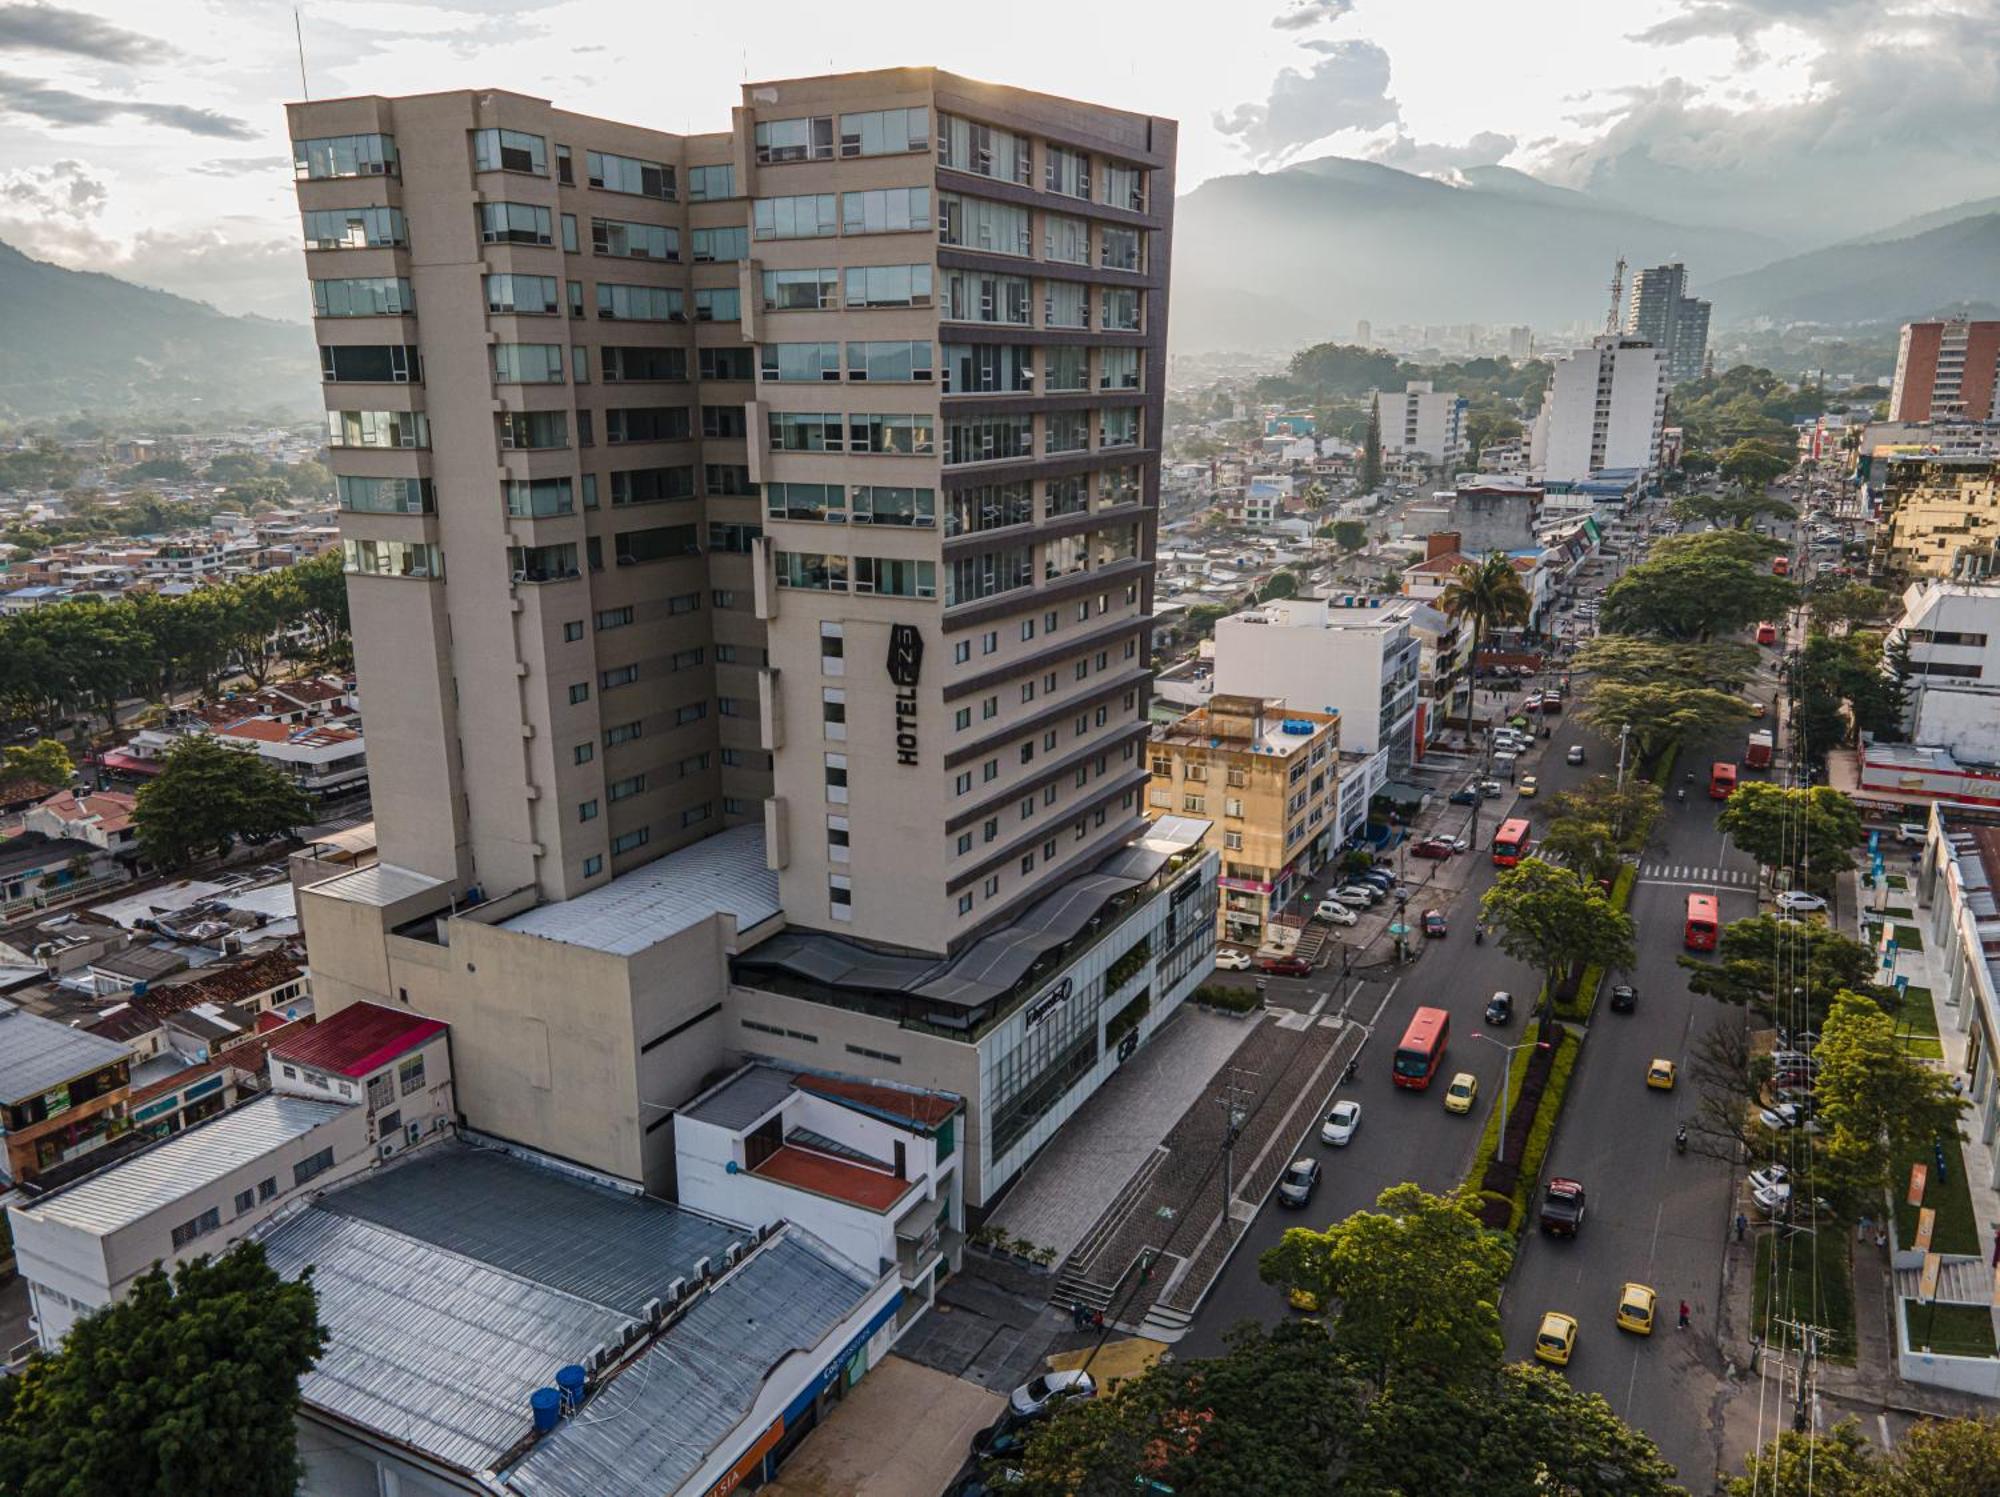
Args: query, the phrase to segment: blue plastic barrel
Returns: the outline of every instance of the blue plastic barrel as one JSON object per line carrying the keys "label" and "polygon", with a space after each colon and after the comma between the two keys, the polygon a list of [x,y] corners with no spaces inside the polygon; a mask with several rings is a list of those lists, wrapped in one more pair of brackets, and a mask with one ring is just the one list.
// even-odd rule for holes
{"label": "blue plastic barrel", "polygon": [[530,1399],[535,1427],[538,1433],[546,1433],[556,1428],[561,1419],[561,1396],[556,1388],[544,1387],[533,1391]]}
{"label": "blue plastic barrel", "polygon": [[564,1413],[572,1413],[584,1402],[587,1377],[585,1368],[579,1364],[571,1364],[560,1368],[556,1376],[557,1387],[561,1395]]}

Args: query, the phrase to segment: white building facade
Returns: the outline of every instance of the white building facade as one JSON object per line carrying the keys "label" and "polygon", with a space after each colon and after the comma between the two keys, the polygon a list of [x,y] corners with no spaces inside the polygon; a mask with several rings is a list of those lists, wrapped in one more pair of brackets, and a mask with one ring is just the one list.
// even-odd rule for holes
{"label": "white building facade", "polygon": [[1605,469],[1655,470],[1659,465],[1668,383],[1664,354],[1648,342],[1623,336],[1605,335],[1554,364],[1547,392],[1531,431],[1530,467],[1538,476],[1551,480],[1581,481]]}
{"label": "white building facade", "polygon": [[1958,762],[1975,765],[2000,765],[2000,586],[1929,579],[1910,586],[1904,594],[1902,615],[1892,636],[1908,643],[1910,671],[1905,700],[1905,730],[1912,744],[1946,749]]}
{"label": "white building facade", "polygon": [[1377,396],[1383,455],[1436,468],[1451,465],[1466,452],[1465,428],[1468,402],[1456,393],[1435,391],[1431,381],[1410,381],[1402,393],[1382,393]]}

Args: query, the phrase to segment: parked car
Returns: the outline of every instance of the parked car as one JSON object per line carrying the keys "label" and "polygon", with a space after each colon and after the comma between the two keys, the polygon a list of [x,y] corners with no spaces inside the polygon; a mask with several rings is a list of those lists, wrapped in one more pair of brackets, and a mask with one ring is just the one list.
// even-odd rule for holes
{"label": "parked car", "polygon": [[1324,1120],[1321,1131],[1322,1142],[1336,1146],[1344,1146],[1350,1142],[1359,1125],[1361,1117],[1360,1103],[1350,1100],[1342,1100],[1334,1105]]}
{"label": "parked car", "polygon": [[1318,1161],[1310,1157],[1301,1157],[1289,1165],[1281,1177],[1277,1187],[1279,1205],[1301,1209],[1307,1205],[1320,1180],[1322,1171]]}
{"label": "parked car", "polygon": [[1570,746],[1566,753],[1566,763],[1573,766],[1586,764],[1586,751],[1582,744]]}
{"label": "parked car", "polygon": [[1485,1022],[1491,1025],[1502,1025],[1510,1022],[1513,1014],[1513,1001],[1510,992],[1503,990],[1494,993],[1485,1007],[1484,1014]]}
{"label": "parked car", "polygon": [[1384,896],[1383,891],[1371,884],[1358,882],[1346,885],[1335,891],[1331,897],[1340,903],[1358,907],[1371,907],[1381,901]]}
{"label": "parked car", "polygon": [[1446,917],[1443,911],[1436,908],[1424,910],[1421,919],[1423,933],[1426,938],[1437,939],[1445,938],[1448,934],[1448,926]]}
{"label": "parked car", "polygon": [[1781,1163],[1774,1163],[1764,1168],[1751,1172],[1748,1178],[1748,1182],[1753,1192],[1771,1187],[1784,1187],[1789,1189],[1791,1173],[1787,1166]]}
{"label": "parked car", "polygon": [[1396,879],[1395,873],[1389,867],[1378,865],[1362,871],[1350,881],[1371,884],[1385,891],[1394,886]]}
{"label": "parked car", "polygon": [[1009,1400],[1010,1409],[1018,1417],[1033,1418],[1048,1412],[1056,1405],[1069,1399],[1093,1397],[1096,1391],[1095,1384],[1087,1370],[1045,1372],[1013,1390]]}
{"label": "parked car", "polygon": [[1631,1012],[1636,1008],[1637,991],[1631,984],[1615,984],[1612,990],[1610,1006],[1613,1012]]}
{"label": "parked car", "polygon": [[1352,926],[1358,922],[1358,913],[1335,899],[1329,898],[1320,901],[1315,910],[1315,918],[1333,924],[1344,926]]}
{"label": "parked car", "polygon": [[1775,903],[1778,909],[1789,912],[1800,913],[1826,910],[1827,902],[1823,897],[1803,891],[1788,890],[1777,894]]}
{"label": "parked car", "polygon": [[1253,958],[1248,952],[1235,948],[1223,948],[1218,950],[1215,959],[1215,965],[1218,970],[1231,971],[1249,971],[1253,966]]}
{"label": "parked car", "polygon": [[1809,1109],[1799,1102],[1779,1101],[1759,1111],[1759,1121],[1766,1127],[1776,1131],[1785,1131],[1802,1126],[1809,1132],[1818,1132],[1818,1125],[1811,1121]]}
{"label": "parked car", "polygon": [[1504,794],[1504,787],[1500,781],[1489,779],[1480,782],[1478,787],[1480,795],[1485,799],[1493,799],[1498,798]]}
{"label": "parked car", "polygon": [[1480,798],[1480,791],[1476,785],[1468,785],[1452,793],[1448,798],[1448,803],[1454,805],[1476,805]]}
{"label": "parked car", "polygon": [[1410,849],[1410,856],[1428,859],[1449,859],[1456,850],[1451,839],[1440,837],[1430,837],[1413,844]]}
{"label": "parked car", "polygon": [[1294,955],[1259,956],[1257,963],[1259,971],[1265,974],[1292,977],[1305,977],[1311,974],[1312,966],[1305,958]]}
{"label": "parked car", "polygon": [[1922,843],[1926,838],[1929,831],[1926,823],[1904,822],[1898,824],[1896,831],[1896,840],[1901,844]]}

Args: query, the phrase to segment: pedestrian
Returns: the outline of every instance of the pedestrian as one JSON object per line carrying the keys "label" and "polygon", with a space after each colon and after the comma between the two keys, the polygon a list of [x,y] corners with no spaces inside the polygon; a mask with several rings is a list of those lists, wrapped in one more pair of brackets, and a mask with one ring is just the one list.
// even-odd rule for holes
{"label": "pedestrian", "polygon": [[1996,1224],[1994,1232],[1993,1264],[1996,1269],[2000,1269],[2000,1224]]}
{"label": "pedestrian", "polygon": [[1091,1318],[1092,1328],[1100,1334],[1105,1328],[1105,1317],[1103,1311],[1100,1309],[1093,1312]]}
{"label": "pedestrian", "polygon": [[1888,1240],[1886,1230],[1882,1225],[1878,1224],[1875,1230],[1875,1240],[1877,1248],[1881,1250],[1886,1250]]}
{"label": "pedestrian", "polygon": [[1857,1228],[1857,1243],[1865,1243],[1870,1231],[1871,1219],[1865,1212],[1860,1218]]}
{"label": "pedestrian", "polygon": [[[1736,1239],[1739,1243],[1744,1240],[1747,1224],[1747,1219],[1743,1212],[1738,1212],[1735,1221],[1735,1233]],[[2000,1248],[1996,1248],[1996,1253],[2000,1253]],[[1995,1235],[2000,1236],[2000,1232]]]}
{"label": "pedestrian", "polygon": [[1071,1308],[1071,1315],[1074,1329],[1080,1331],[1084,1329],[1086,1322],[1086,1310],[1081,1301],[1073,1301]]}
{"label": "pedestrian", "polygon": [[1689,1303],[1684,1299],[1679,1302],[1679,1311],[1678,1326],[1682,1329],[1688,1328],[1690,1324],[1691,1310]]}

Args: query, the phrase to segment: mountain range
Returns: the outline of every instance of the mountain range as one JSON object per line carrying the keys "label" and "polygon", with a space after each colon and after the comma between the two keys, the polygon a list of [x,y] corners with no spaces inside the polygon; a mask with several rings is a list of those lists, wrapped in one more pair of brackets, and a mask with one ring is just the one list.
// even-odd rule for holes
{"label": "mountain range", "polygon": [[310,414],[318,405],[316,356],[310,327],[265,319],[230,316],[200,302],[129,283],[105,274],[74,271],[36,260],[0,243],[0,422],[61,417],[81,412],[175,414],[192,420],[204,413],[276,411],[292,419]]}
{"label": "mountain range", "polygon": [[1379,164],[1332,156],[1277,170],[1213,178],[1178,200],[1176,213],[1170,337],[1175,349],[1293,349],[1321,340],[1350,340],[1359,318],[1377,323],[1597,324],[1607,310],[1612,266],[1621,253],[1633,268],[1680,260],[1687,264],[1695,294],[1710,298],[1717,328],[1765,319],[1843,324],[1898,321],[2000,300],[2000,200],[1988,199],[1939,210],[1831,247],[1791,255],[1780,239],[1742,230],[1664,221],[1498,165],[1466,169],[1439,179]]}

